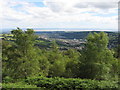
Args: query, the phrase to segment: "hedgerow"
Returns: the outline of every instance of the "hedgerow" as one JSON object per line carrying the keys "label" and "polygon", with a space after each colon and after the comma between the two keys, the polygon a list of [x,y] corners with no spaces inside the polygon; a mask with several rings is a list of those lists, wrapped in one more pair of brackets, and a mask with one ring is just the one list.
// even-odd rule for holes
{"label": "hedgerow", "polygon": [[110,88],[113,89],[117,89],[118,87],[118,85],[116,81],[101,81],[88,79],[72,78],[59,78],[61,77],[50,78],[39,76],[41,77],[29,77],[29,78],[25,80],[25,82],[32,85],[36,85],[38,87],[45,87],[51,89],[86,89],[84,88],[93,89],[106,89]]}

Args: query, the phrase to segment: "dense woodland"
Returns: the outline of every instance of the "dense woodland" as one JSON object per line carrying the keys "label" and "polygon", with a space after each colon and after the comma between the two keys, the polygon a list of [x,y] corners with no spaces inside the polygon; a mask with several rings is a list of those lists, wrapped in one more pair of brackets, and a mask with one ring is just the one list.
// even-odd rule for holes
{"label": "dense woodland", "polygon": [[19,28],[16,29],[11,31],[12,36],[10,41],[6,36],[2,41],[2,70],[3,88],[30,88],[51,89],[81,89],[85,88],[100,89],[105,89],[112,88],[117,89],[119,85],[120,65],[120,59],[118,49],[120,49],[120,46],[117,47],[113,49],[108,49],[108,47],[109,39],[107,34],[103,32],[97,33],[92,33],[87,36],[86,40],[87,40],[84,47],[81,51],[78,51],[74,49],[72,49],[61,51],[55,41],[52,42],[49,49],[43,49],[39,48],[36,44],[36,42],[39,42],[37,34],[36,36],[31,28],[24,31]]}

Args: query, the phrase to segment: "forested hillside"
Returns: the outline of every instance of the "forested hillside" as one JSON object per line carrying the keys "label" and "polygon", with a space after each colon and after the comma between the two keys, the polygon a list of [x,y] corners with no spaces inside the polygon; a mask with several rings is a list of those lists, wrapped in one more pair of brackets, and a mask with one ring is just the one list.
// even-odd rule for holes
{"label": "forested hillside", "polygon": [[[115,90],[119,89],[118,85],[119,87],[120,63],[120,59],[119,54],[116,49],[113,50],[108,48],[109,40],[108,34],[103,32],[96,33],[96,32],[88,34],[86,38],[86,43],[84,44],[84,48],[81,49],[81,51],[76,50],[71,48],[67,50],[62,50],[58,49],[61,48],[57,44],[55,40],[48,43],[49,48],[39,48],[43,42],[42,40],[38,39],[38,37],[32,29],[28,29],[24,31],[19,28],[16,29],[11,31],[12,36],[11,37],[7,37],[3,36],[2,43],[2,70],[3,84],[3,88],[39,88],[40,90],[49,89],[53,90],[54,89],[84,89],[103,89],[107,90],[110,88]],[[118,48],[120,47],[116,47],[114,48]]]}
{"label": "forested hillside", "polygon": [[[99,33],[102,31],[75,31],[77,32],[71,31],[66,31],[68,32],[64,31],[36,31],[35,34],[38,35],[42,35],[46,38],[55,39],[70,39],[68,40],[79,39],[77,40],[82,39],[80,40],[85,41],[86,37],[91,33],[93,34],[94,33]],[[118,43],[118,32],[115,32],[103,31],[108,34],[109,39],[108,48],[113,48],[117,47]]]}

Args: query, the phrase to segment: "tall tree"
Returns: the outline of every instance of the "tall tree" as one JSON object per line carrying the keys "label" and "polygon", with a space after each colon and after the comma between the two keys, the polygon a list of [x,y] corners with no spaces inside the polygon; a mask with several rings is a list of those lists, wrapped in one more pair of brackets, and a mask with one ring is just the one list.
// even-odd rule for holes
{"label": "tall tree", "polygon": [[82,78],[97,79],[102,80],[100,79],[105,80],[106,80],[110,79],[112,75],[111,72],[112,67],[112,63],[114,59],[113,54],[107,47],[108,43],[108,37],[106,33],[102,32],[98,33],[96,33],[88,35],[87,40],[87,44],[86,42],[85,48],[82,55],[83,57],[81,68],[81,76]]}
{"label": "tall tree", "polygon": [[3,48],[4,51],[3,54],[4,57],[5,53],[7,53],[6,60],[3,61],[6,61],[7,67],[5,68],[10,70],[8,71],[10,76],[14,78],[26,78],[27,76],[31,76],[37,74],[38,74],[39,70],[39,67],[38,56],[36,52],[36,48],[34,47],[34,43],[36,36],[34,35],[34,31],[31,29],[27,29],[27,31],[24,31],[19,28],[18,28],[15,30],[11,31],[11,32],[13,35],[14,41],[14,45],[10,45],[10,46],[6,48],[8,49]]}

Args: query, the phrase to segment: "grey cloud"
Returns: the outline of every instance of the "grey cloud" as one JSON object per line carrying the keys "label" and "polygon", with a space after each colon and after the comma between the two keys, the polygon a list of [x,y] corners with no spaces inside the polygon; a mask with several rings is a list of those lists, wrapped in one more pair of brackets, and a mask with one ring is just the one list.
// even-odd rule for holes
{"label": "grey cloud", "polygon": [[4,20],[12,22],[16,22],[17,21],[18,22],[22,20],[20,19],[15,18],[13,17],[9,17],[7,16],[3,18]]}
{"label": "grey cloud", "polygon": [[75,5],[75,7],[80,8],[86,8],[90,7],[88,8],[93,7],[101,9],[108,9],[117,7],[117,3],[111,2],[113,3],[109,2],[108,3],[106,2],[98,2],[100,3],[96,2],[89,2],[85,3],[79,3]]}
{"label": "grey cloud", "polygon": [[112,1],[112,3],[108,2],[108,3],[103,2],[101,3],[93,3],[93,5],[92,6],[97,8],[104,9],[108,9],[117,7],[117,3],[113,3]]}
{"label": "grey cloud", "polygon": [[81,8],[87,8],[88,6],[88,4],[86,3],[79,3],[75,5],[74,6],[74,7]]}
{"label": "grey cloud", "polygon": [[47,6],[54,12],[58,12],[62,11],[63,7],[62,9],[63,6],[59,3],[59,4],[55,2],[46,2]]}

